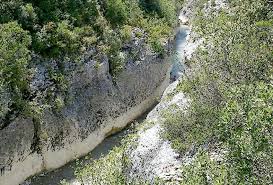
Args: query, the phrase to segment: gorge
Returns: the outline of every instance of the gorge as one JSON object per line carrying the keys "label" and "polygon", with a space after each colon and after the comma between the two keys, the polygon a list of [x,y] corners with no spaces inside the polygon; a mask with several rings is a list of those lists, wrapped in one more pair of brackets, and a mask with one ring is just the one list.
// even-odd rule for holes
{"label": "gorge", "polygon": [[222,0],[71,0],[64,1],[47,0],[6,0],[0,7],[0,181],[0,185],[145,185],[167,185],[260,184],[269,185],[273,183],[273,100],[273,65],[272,61],[273,37],[273,5],[270,1]]}
{"label": "gorge", "polygon": [[[58,169],[48,173],[35,177],[29,181],[30,184],[35,185],[57,185],[62,181],[60,180],[66,179],[68,183],[72,184],[76,184],[76,178],[74,174],[75,169],[78,163],[87,163],[94,158],[94,159],[98,159],[101,155],[105,155],[115,146],[119,146],[122,138],[126,137],[126,133],[130,131],[130,127],[118,133],[111,136],[103,141],[92,151],[87,155],[90,157],[82,157],[79,161],[70,163]],[[189,35],[189,26],[181,25],[177,30],[175,43],[174,52],[174,56],[170,56],[167,60],[172,60],[172,65],[171,70],[169,70],[170,75],[166,75],[166,79],[163,83],[163,86],[159,93],[154,97],[158,97],[157,98],[161,97],[163,92],[171,82],[171,79],[179,79],[183,72],[183,62],[185,47],[187,43],[186,37]],[[136,116],[130,116],[126,113],[130,118],[128,119],[122,119],[128,121],[125,123],[129,123],[139,117],[142,117],[135,122],[140,122],[140,124],[145,120],[147,113],[145,113],[156,101],[160,101],[160,99],[157,99],[148,104],[150,105],[145,107],[142,106],[141,111],[136,111],[136,109],[133,109],[134,112],[141,112]],[[125,126],[118,126],[118,124],[112,124],[116,129],[120,129]],[[91,141],[94,142],[94,140]]]}

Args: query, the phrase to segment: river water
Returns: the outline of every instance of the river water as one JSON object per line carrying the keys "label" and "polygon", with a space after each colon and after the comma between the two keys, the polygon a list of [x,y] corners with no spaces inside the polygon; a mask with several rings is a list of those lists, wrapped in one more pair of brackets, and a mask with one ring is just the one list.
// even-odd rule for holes
{"label": "river water", "polygon": [[132,133],[136,124],[140,124],[146,117],[146,113],[145,115],[137,120],[121,131],[115,134],[108,137],[92,151],[84,157],[81,158],[77,160],[71,162],[60,168],[50,172],[44,173],[42,173],[31,178],[25,181],[22,185],[60,185],[60,182],[64,179],[70,184],[75,184],[73,183],[77,182],[76,177],[74,173],[76,168],[77,168],[79,163],[82,165],[90,163],[92,160],[97,159],[108,154],[113,148],[119,146],[123,138],[130,133]]}
{"label": "river water", "polygon": [[[64,179],[70,184],[76,183],[76,178],[74,174],[75,168],[77,167],[77,159],[56,170],[38,175],[35,176],[25,181],[22,185],[60,185],[60,181]],[[89,164],[92,160],[97,159],[108,154],[115,146],[119,146],[123,138],[129,133],[134,132],[133,123],[131,125],[120,132],[111,136],[107,138],[92,151],[86,156],[79,159],[78,160],[81,164]],[[173,61],[173,67],[171,73],[171,80],[175,80],[179,78],[183,73],[185,68],[183,63],[185,56],[184,49],[186,46],[186,39],[190,32],[189,27],[185,26],[180,26],[177,31],[175,43],[175,53],[172,59]],[[140,124],[146,117],[147,113],[138,119],[134,122]]]}
{"label": "river water", "polygon": [[178,28],[175,40],[175,52],[172,58],[173,62],[173,67],[171,73],[171,78],[173,81],[178,79],[179,77],[183,75],[183,73],[185,70],[185,66],[183,62],[185,58],[185,55],[184,50],[186,46],[187,42],[187,36],[188,36],[190,32],[190,28],[188,26],[184,25],[183,25]]}

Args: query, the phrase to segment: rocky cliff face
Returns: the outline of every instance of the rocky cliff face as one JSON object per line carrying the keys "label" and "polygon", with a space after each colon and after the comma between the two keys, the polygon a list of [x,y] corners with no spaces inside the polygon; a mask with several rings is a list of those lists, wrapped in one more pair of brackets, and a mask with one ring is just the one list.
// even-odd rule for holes
{"label": "rocky cliff face", "polygon": [[[45,107],[43,113],[39,119],[32,119],[19,116],[6,127],[0,130],[0,167],[1,171],[0,178],[1,185],[14,185],[18,184],[28,177],[44,170],[51,170],[59,167],[89,152],[103,140],[108,135],[116,130],[124,127],[131,121],[135,119],[146,111],[155,103],[169,83],[170,63],[168,59],[168,55],[162,56],[151,52],[143,40],[135,40],[131,46],[131,50],[137,51],[139,56],[137,60],[133,60],[128,51],[128,47],[121,54],[125,56],[126,63],[124,69],[114,80],[109,72],[109,65],[108,61],[105,57],[99,62],[91,58],[85,59],[83,63],[73,68],[67,77],[70,84],[65,98],[70,100],[57,111],[50,108]],[[36,72],[31,88],[39,100],[48,89],[53,87],[47,78],[48,72],[44,66],[36,66]],[[168,54],[172,48],[167,48]],[[169,42],[166,46],[172,45]]]}

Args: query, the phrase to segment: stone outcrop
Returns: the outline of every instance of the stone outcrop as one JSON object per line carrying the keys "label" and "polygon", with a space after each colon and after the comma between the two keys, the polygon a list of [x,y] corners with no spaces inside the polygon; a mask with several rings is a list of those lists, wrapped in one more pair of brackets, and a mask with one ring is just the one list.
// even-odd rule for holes
{"label": "stone outcrop", "polygon": [[138,138],[136,141],[136,147],[134,148],[129,147],[128,151],[126,152],[132,164],[128,166],[126,170],[126,174],[128,181],[134,182],[138,180],[148,181],[150,185],[151,184],[155,184],[157,177],[165,182],[171,181],[174,184],[179,184],[180,177],[181,173],[179,170],[182,165],[182,160],[180,155],[172,148],[171,143],[162,137],[163,129],[161,124],[163,123],[165,119],[163,115],[164,111],[171,111],[173,106],[177,106],[174,111],[182,110],[186,110],[189,104],[189,100],[185,96],[183,93],[178,93],[174,95],[171,99],[169,98],[175,91],[179,81],[175,81],[165,91],[161,101],[148,115],[146,119],[146,123],[151,124],[150,128],[138,131]]}
{"label": "stone outcrop", "polygon": [[[115,130],[125,127],[127,124],[141,115],[154,105],[165,89],[169,85],[170,62],[167,55],[163,57],[149,50],[143,40],[134,40],[130,47],[138,51],[139,60],[133,60],[126,50],[122,53],[125,57],[126,64],[123,70],[114,80],[110,74],[108,61],[106,57],[99,63],[91,58],[87,58],[82,65],[74,68],[67,77],[70,85],[66,94],[67,103],[58,111],[45,107],[43,113],[39,119],[31,119],[22,117],[18,117],[6,127],[0,131],[0,167],[1,171],[0,180],[0,185],[17,185],[23,181],[28,177],[43,171],[55,169],[65,164],[70,161],[86,154],[96,147],[108,134]],[[37,94],[39,99],[47,89],[52,88],[52,84],[47,79],[48,75],[45,67],[37,66],[36,75],[30,88]]]}

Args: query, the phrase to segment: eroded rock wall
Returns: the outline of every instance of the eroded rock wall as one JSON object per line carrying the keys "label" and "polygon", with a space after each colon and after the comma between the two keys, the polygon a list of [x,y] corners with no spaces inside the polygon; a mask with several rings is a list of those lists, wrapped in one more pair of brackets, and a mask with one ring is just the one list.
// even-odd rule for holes
{"label": "eroded rock wall", "polygon": [[[109,64],[106,58],[99,63],[91,59],[87,59],[82,66],[74,69],[69,78],[70,86],[67,93],[69,100],[60,110],[55,111],[50,108],[45,108],[41,117],[39,120],[20,117],[17,118],[5,128],[0,131],[0,167],[1,171],[0,180],[0,185],[16,185],[22,182],[28,177],[45,170],[51,170],[60,167],[70,161],[86,154],[99,144],[110,133],[118,128],[122,128],[142,114],[155,104],[169,83],[169,76],[171,63],[167,56],[162,56],[152,52],[140,51],[140,60],[134,61],[128,59],[124,69],[114,80],[110,74],[109,69]],[[32,87],[36,92],[40,92],[42,88],[45,89],[50,88],[50,83],[46,82],[45,68],[39,66],[38,73],[44,78],[39,78]]]}

